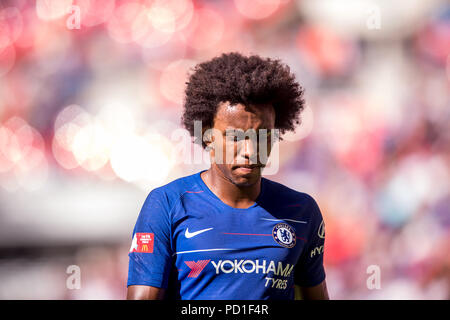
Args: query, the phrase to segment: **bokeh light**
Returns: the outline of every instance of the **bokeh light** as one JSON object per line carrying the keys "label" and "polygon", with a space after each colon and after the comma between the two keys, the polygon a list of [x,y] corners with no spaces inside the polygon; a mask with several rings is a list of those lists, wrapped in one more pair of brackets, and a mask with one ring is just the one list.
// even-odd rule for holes
{"label": "bokeh light", "polygon": [[114,0],[75,0],[74,4],[80,6],[80,15],[81,13],[80,21],[83,26],[91,27],[107,22],[113,13],[115,7],[116,1]]}
{"label": "bokeh light", "polygon": [[71,6],[74,0],[36,0],[36,13],[39,18],[43,20],[54,20],[62,17],[68,13]]}
{"label": "bokeh light", "polygon": [[10,191],[16,191],[21,187],[27,190],[34,190],[42,187],[47,177],[47,162],[45,152],[44,140],[38,131],[33,128],[24,120],[18,117],[12,117],[2,124],[0,124],[0,174],[5,174],[0,185]]}
{"label": "bokeh light", "polygon": [[311,69],[312,72],[330,75],[342,74],[346,72],[351,65],[351,64],[355,62],[355,55],[356,53],[352,43],[330,29],[320,26],[301,28],[297,38],[297,43],[301,57]]}
{"label": "bokeh light", "polygon": [[132,26],[133,40],[145,47],[151,48],[161,46],[169,41],[175,31],[176,24],[173,12],[162,6],[153,5],[148,9],[144,9],[136,18]]}
{"label": "bokeh light", "polygon": [[177,61],[173,62],[165,68],[160,77],[160,88],[161,92],[165,98],[174,103],[180,105],[182,104],[185,87],[185,83],[188,77],[188,73],[190,69],[195,66],[195,61],[182,59]]}
{"label": "bokeh light", "polygon": [[17,8],[13,7],[8,7],[4,8],[0,8],[0,52],[4,48],[12,45],[18,39],[22,32],[23,28],[23,21],[21,12]]}
{"label": "bokeh light", "polygon": [[[294,132],[286,132],[270,158],[277,170],[262,172],[267,178],[311,195],[320,207],[326,225],[325,264],[328,286],[332,299],[446,299],[450,297],[449,274],[450,138],[448,131],[450,96],[450,6],[447,1],[399,0],[232,0],[199,1],[193,0],[3,0],[0,9],[0,235],[0,299],[43,299],[124,298],[126,293],[127,257],[131,232],[141,206],[149,192],[182,176],[193,174],[210,166],[209,153],[193,141],[181,122],[186,82],[195,65],[224,53],[233,51],[278,59],[287,64],[305,92],[305,106]],[[81,290],[65,290],[64,268],[75,263],[83,267],[84,281]],[[382,274],[382,289],[367,290],[367,268],[371,265],[380,266]],[[80,28],[69,28],[68,21],[80,17]]]}
{"label": "bokeh light", "polygon": [[128,182],[135,182],[140,183],[144,182],[159,183],[166,178],[171,168],[173,160],[168,152],[170,149],[170,142],[168,145],[168,140],[158,135],[151,135],[145,136],[132,135],[128,136],[124,136],[119,140],[115,142],[111,152],[111,164],[114,171],[120,178]]}
{"label": "bokeh light", "polygon": [[247,18],[257,20],[266,18],[273,14],[279,8],[281,0],[256,0],[252,1],[242,0],[234,0],[234,3],[238,12]]}
{"label": "bokeh light", "polygon": [[14,47],[15,46],[7,46],[9,47],[0,48],[0,77],[1,77],[8,73],[13,67],[15,62],[16,56],[16,51]]}
{"label": "bokeh light", "polygon": [[55,120],[54,129],[54,135],[52,143],[52,149],[54,157],[63,168],[68,169],[73,169],[79,166],[79,164],[73,151],[74,139],[81,128],[88,125],[92,121],[90,115],[78,105],[70,105],[61,110]]}
{"label": "bokeh light", "polygon": [[79,129],[73,138],[73,141],[71,147],[77,161],[83,168],[89,171],[96,171],[103,167],[109,161],[109,152],[111,144],[110,138],[101,124],[94,121]]}
{"label": "bokeh light", "polygon": [[136,21],[141,21],[140,17],[148,11],[145,6],[139,3],[135,2],[124,2],[116,7],[113,13],[108,22],[107,29],[108,27],[108,33],[111,38],[120,43],[128,43],[145,35],[147,28],[140,28],[139,29],[140,25],[136,25]]}
{"label": "bokeh light", "polygon": [[196,10],[193,18],[190,24],[181,32],[182,38],[187,45],[197,50],[202,50],[213,47],[219,43],[223,36],[225,27],[225,22],[221,15],[212,8],[204,7]]}

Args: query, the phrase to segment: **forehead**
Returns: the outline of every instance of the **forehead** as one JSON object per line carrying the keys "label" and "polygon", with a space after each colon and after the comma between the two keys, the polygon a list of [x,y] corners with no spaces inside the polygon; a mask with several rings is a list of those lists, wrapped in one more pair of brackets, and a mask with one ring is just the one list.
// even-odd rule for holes
{"label": "forehead", "polygon": [[241,129],[245,131],[249,129],[263,129],[261,128],[271,129],[274,127],[275,119],[275,113],[271,104],[245,105],[239,103],[237,104],[231,104],[228,102],[224,102],[219,105],[214,121],[214,128],[224,131],[227,129]]}

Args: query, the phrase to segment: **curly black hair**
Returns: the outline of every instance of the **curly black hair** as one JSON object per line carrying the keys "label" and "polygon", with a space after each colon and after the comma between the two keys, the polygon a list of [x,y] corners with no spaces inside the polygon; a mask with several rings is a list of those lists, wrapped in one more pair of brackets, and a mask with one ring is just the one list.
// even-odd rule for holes
{"label": "curly black hair", "polygon": [[280,136],[287,131],[293,131],[296,124],[300,124],[299,116],[304,107],[304,101],[303,96],[304,90],[296,81],[288,66],[277,59],[263,58],[257,55],[245,56],[239,53],[233,52],[224,54],[209,61],[201,63],[195,66],[186,84],[182,122],[185,127],[195,139],[196,143],[202,143],[203,147],[207,146],[200,137],[194,137],[194,120],[201,120],[203,129],[212,128],[217,109],[220,103],[228,101],[232,104],[240,103],[246,105],[271,103],[275,111],[275,128],[280,130]]}

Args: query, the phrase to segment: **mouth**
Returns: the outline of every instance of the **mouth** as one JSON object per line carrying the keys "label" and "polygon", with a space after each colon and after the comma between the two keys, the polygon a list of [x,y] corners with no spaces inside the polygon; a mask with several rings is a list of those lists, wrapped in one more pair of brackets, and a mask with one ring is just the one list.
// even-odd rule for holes
{"label": "mouth", "polygon": [[250,165],[248,164],[245,164],[241,165],[237,165],[232,168],[234,169],[241,168],[245,168],[250,169],[262,167],[262,165],[254,164]]}
{"label": "mouth", "polygon": [[258,165],[254,164],[256,165],[238,165],[233,167],[233,170],[235,170],[244,174],[247,174],[255,172],[260,168],[262,168],[262,165]]}

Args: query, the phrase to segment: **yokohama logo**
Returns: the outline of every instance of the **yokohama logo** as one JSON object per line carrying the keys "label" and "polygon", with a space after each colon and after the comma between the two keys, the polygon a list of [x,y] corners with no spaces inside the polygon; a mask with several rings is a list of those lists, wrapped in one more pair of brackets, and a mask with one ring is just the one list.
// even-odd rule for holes
{"label": "yokohama logo", "polygon": [[267,274],[271,273],[275,276],[289,277],[293,271],[294,265],[288,263],[284,264],[279,260],[277,265],[275,261],[257,260],[220,260],[216,262],[209,260],[185,261],[186,264],[191,270],[188,275],[189,278],[196,278],[203,270],[210,261],[215,268],[216,274],[223,273],[257,273]]}
{"label": "yokohama logo", "polygon": [[197,262],[191,261],[185,261],[186,265],[191,269],[190,274],[189,272],[188,277],[192,278],[196,278],[205,267],[210,261],[210,259],[208,260],[198,260]]}

